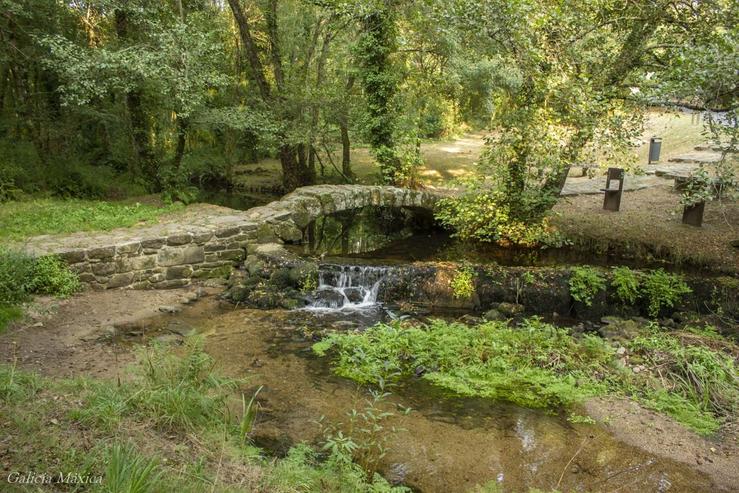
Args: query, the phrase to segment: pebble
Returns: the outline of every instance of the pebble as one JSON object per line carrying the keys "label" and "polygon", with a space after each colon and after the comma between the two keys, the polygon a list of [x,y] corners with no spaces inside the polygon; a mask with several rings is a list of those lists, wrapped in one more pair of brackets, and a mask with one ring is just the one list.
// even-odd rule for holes
{"label": "pebble", "polygon": [[176,306],[170,305],[163,305],[159,307],[158,306],[158,311],[165,313],[170,313],[172,314],[177,313],[181,311],[181,308]]}

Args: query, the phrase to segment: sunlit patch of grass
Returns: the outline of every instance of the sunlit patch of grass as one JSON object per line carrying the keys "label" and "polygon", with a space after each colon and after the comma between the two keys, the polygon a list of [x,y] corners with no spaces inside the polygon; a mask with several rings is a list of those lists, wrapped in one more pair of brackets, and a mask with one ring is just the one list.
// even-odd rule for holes
{"label": "sunlit patch of grass", "polygon": [[110,230],[115,228],[126,227],[154,222],[159,216],[183,208],[180,204],[161,207],[142,204],[127,204],[112,202],[71,199],[35,199],[35,200],[0,203],[0,238],[4,241],[19,241],[38,235],[70,233],[80,231]]}

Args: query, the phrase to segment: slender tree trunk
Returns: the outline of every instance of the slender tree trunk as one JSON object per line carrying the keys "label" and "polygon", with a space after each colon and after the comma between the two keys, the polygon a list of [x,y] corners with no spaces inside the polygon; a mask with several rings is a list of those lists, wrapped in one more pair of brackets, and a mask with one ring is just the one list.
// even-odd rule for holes
{"label": "slender tree trunk", "polygon": [[[154,156],[149,143],[149,130],[142,102],[142,91],[137,87],[125,93],[125,102],[128,113],[133,148],[136,159],[128,170],[135,176],[145,176],[154,183],[158,182],[157,171]],[[121,42],[126,43],[130,36],[127,12],[122,9],[116,9],[114,14],[116,34]]]}
{"label": "slender tree trunk", "polygon": [[180,169],[185,150],[187,133],[188,121],[184,118],[178,116],[176,125],[177,131],[177,141],[173,163],[175,169],[179,171]]}
{"label": "slender tree trunk", "polygon": [[341,135],[342,149],[342,173],[347,177],[352,177],[351,160],[350,138],[347,121],[343,118],[339,122]]}
{"label": "slender tree trunk", "polygon": [[268,103],[271,99],[271,90],[266,78],[263,65],[260,59],[259,52],[253,38],[248,20],[244,12],[239,3],[239,0],[227,0],[230,6],[239,30],[244,51],[252,69],[252,74],[255,80],[263,100]]}
{"label": "slender tree trunk", "polygon": [[[272,89],[267,79],[266,73],[260,57],[260,51],[254,40],[248,18],[241,7],[239,0],[227,0],[231,9],[238,28],[242,44],[261,98],[264,103],[269,106],[280,102],[280,89],[283,83],[283,77],[277,32],[277,20],[276,16],[277,4],[276,0],[269,0],[268,9],[266,16],[270,46],[270,58],[277,86],[276,98],[272,93]],[[305,178],[305,175],[298,160],[297,150],[294,145],[285,142],[280,146],[279,153],[283,177],[283,187],[289,192],[300,186]],[[286,138],[286,137],[282,136],[284,142]]]}

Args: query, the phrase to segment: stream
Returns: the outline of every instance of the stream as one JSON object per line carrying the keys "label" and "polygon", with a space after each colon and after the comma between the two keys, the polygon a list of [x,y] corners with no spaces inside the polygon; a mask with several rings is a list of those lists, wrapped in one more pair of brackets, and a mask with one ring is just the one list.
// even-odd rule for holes
{"label": "stream", "polygon": [[[401,483],[421,492],[463,492],[492,481],[500,484],[507,491],[526,491],[530,488],[566,491],[669,491],[692,492],[717,491],[708,477],[680,463],[654,456],[615,440],[601,425],[571,424],[566,417],[483,399],[469,399],[447,395],[418,378],[388,390],[393,393],[382,405],[382,409],[395,414],[384,425],[383,433],[388,435],[388,452],[380,464],[381,473],[390,480]],[[331,373],[328,358],[317,358],[311,351],[313,329],[326,326],[339,330],[357,329],[387,315],[368,299],[377,280],[369,271],[348,278],[335,269],[322,276],[322,290],[341,292],[346,299],[337,307],[315,306],[294,311],[239,309],[229,308],[210,298],[178,314],[158,317],[149,324],[153,334],[195,331],[205,336],[205,350],[215,358],[218,372],[247,380],[242,389],[247,396],[263,385],[259,398],[260,408],[253,440],[270,454],[283,456],[292,445],[304,441],[318,446],[323,438],[317,421],[322,418],[331,423],[346,423],[348,412],[365,408],[368,391]],[[346,290],[362,287],[355,296]],[[362,277],[366,282],[360,286],[353,286]]]}
{"label": "stream", "polygon": [[[342,429],[353,409],[360,412],[367,406],[368,389],[331,373],[329,358],[318,358],[310,349],[321,330],[356,330],[398,317],[380,301],[384,281],[395,265],[420,260],[487,261],[504,265],[548,265],[562,262],[565,251],[531,252],[490,249],[472,258],[444,233],[417,227],[417,219],[403,214],[371,211],[325,218],[308,227],[306,243],[290,247],[299,254],[321,258],[318,281],[306,307],[293,310],[264,310],[237,308],[209,297],[181,312],[151,319],[142,342],[150,338],[179,342],[171,335],[197,333],[205,337],[205,350],[215,358],[219,373],[246,380],[241,389],[247,398],[260,388],[258,419],[251,439],[269,455],[282,456],[294,445],[304,441],[319,448],[325,439],[319,420]],[[380,473],[393,483],[403,484],[419,492],[467,492],[492,482],[507,491],[516,492],[537,488],[546,491],[698,492],[719,491],[709,476],[683,463],[653,454],[620,441],[603,425],[571,423],[565,413],[549,413],[495,401],[449,395],[418,377],[386,390],[392,394],[380,404],[383,410],[394,414],[384,423],[381,435],[387,437],[387,453],[379,464]],[[240,412],[240,401],[233,412]],[[381,221],[366,221],[367,216]]]}

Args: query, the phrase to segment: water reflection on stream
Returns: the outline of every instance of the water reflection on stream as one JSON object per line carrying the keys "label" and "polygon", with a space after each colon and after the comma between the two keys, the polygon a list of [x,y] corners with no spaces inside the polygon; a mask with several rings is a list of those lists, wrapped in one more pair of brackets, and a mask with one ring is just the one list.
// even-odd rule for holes
{"label": "water reflection on stream", "polygon": [[[394,395],[385,403],[388,410],[398,413],[386,424],[400,429],[390,440],[390,449],[382,464],[384,474],[402,479],[405,484],[423,492],[462,492],[491,481],[498,481],[509,491],[526,491],[530,488],[555,489],[562,491],[717,491],[708,478],[682,464],[653,456],[618,442],[599,426],[570,424],[564,417],[481,399],[463,399],[447,396],[419,379],[392,390]],[[153,322],[155,327],[181,330],[190,327],[205,335],[205,348],[217,361],[219,371],[228,375],[248,378],[247,393],[263,385],[259,398],[262,407],[256,428],[255,442],[273,453],[282,454],[293,444],[303,441],[315,443],[322,438],[316,421],[322,416],[333,422],[345,421],[347,411],[362,408],[366,392],[351,382],[332,375],[327,361],[311,354],[311,342],[302,329],[328,324],[346,331],[358,325],[358,318],[353,316],[326,318],[304,311],[218,310],[212,302],[205,301],[177,315],[162,317]],[[406,416],[397,411],[404,406],[414,410]]]}

